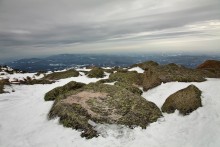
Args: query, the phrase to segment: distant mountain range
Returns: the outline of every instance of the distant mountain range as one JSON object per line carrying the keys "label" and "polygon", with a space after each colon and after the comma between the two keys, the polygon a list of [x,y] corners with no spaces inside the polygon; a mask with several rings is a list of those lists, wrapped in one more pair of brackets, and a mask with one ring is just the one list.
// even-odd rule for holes
{"label": "distant mountain range", "polygon": [[155,61],[161,64],[175,63],[186,66],[186,67],[193,68],[205,61],[205,60],[210,59],[220,60],[220,56],[207,56],[203,55],[203,56],[181,55],[99,55],[79,54],[59,54],[61,55],[48,56],[50,57],[42,58],[33,58],[17,60],[12,62],[4,63],[7,65],[13,68],[23,70],[23,71],[34,72],[41,70],[43,71],[56,70],[60,70],[65,68],[76,67],[82,67],[89,66],[93,65],[101,67],[110,67],[117,66],[124,67],[129,66],[135,63],[151,60]]}

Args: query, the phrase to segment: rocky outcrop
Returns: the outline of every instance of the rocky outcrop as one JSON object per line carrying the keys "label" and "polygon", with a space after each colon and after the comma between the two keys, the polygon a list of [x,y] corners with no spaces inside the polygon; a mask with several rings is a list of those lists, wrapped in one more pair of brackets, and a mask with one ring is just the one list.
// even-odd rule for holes
{"label": "rocky outcrop", "polygon": [[55,72],[47,75],[42,79],[49,80],[58,80],[72,77],[76,77],[79,76],[79,72],[74,69],[70,69],[70,70],[59,72]]}
{"label": "rocky outcrop", "polygon": [[159,108],[153,103],[146,100],[138,94],[135,94],[124,88],[120,86],[103,84],[97,83],[92,83],[79,88],[80,89],[70,90],[65,93],[59,94],[58,98],[55,98],[55,101],[49,113],[49,118],[60,117],[60,123],[67,127],[79,130],[83,130],[81,137],[82,136],[88,138],[96,137],[99,133],[94,130],[92,124],[88,122],[92,121],[98,123],[119,124],[128,126],[132,128],[138,126],[145,128],[148,124],[153,122],[157,120],[162,115]]}
{"label": "rocky outcrop", "polygon": [[184,115],[186,115],[192,112],[197,109],[197,108],[202,106],[201,99],[201,92],[196,86],[192,85],[188,86],[188,87],[178,91],[168,97],[162,107],[162,112],[171,113],[172,113],[176,110],[179,110],[180,113]]}
{"label": "rocky outcrop", "polygon": [[143,74],[139,73],[138,73],[135,71],[128,71],[124,72],[117,72],[110,75],[108,81],[114,82],[115,81],[122,82],[127,84],[136,85],[140,85],[141,87],[143,80]]}
{"label": "rocky outcrop", "polygon": [[165,82],[164,83],[173,81],[186,82],[202,82],[206,80],[205,78],[207,77],[211,77],[212,76],[208,73],[203,72],[199,70],[186,68],[185,67],[174,64],[167,64],[169,65],[165,65],[155,66],[150,68],[144,73],[143,90],[146,91],[159,85],[163,82]]}
{"label": "rocky outcrop", "polygon": [[101,68],[97,67],[93,67],[91,70],[91,71],[88,72],[87,76],[90,78],[103,78],[104,76],[104,70]]}
{"label": "rocky outcrop", "polygon": [[198,66],[197,69],[220,69],[220,61],[214,60],[208,60]]}
{"label": "rocky outcrop", "polygon": [[143,70],[147,70],[153,67],[155,67],[159,65],[157,62],[151,61],[147,61],[145,62],[144,62],[132,65],[131,67],[139,67],[143,69]]}
{"label": "rocky outcrop", "polygon": [[204,73],[205,74],[210,76],[207,77],[214,78],[220,78],[220,61],[214,60],[208,60],[198,66],[197,69]]}

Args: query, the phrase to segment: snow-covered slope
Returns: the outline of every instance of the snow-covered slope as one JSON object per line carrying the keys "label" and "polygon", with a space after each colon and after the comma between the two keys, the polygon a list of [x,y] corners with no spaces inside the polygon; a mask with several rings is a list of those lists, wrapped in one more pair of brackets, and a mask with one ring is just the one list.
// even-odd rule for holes
{"label": "snow-covered slope", "polygon": [[[146,129],[136,128],[132,130],[123,126],[109,125],[96,125],[97,130],[102,130],[102,136],[88,140],[80,137],[80,132],[59,125],[57,120],[47,121],[47,115],[53,103],[53,102],[44,102],[44,94],[48,91],[58,86],[61,86],[73,80],[79,82],[89,83],[97,81],[99,79],[92,78],[88,78],[83,74],[82,76],[59,80],[61,81],[48,85],[14,85],[11,87],[7,87],[7,91],[15,90],[15,92],[2,94],[0,96],[0,147],[7,147],[78,147],[130,147],[182,147],[219,147],[220,145],[220,79],[208,79],[208,81],[200,83],[194,83],[202,92],[202,100],[203,106],[187,116],[180,116],[177,111],[173,114],[162,114],[165,116],[154,123],[153,123]],[[148,100],[155,102],[160,107],[169,95],[191,84],[191,83],[170,82],[143,93],[143,96]]]}

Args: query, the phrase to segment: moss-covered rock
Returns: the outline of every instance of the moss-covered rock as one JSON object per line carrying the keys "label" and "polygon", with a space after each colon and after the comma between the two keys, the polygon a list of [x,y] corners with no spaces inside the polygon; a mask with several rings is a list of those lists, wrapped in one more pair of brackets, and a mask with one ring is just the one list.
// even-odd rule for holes
{"label": "moss-covered rock", "polygon": [[49,101],[54,100],[59,97],[59,96],[68,92],[72,90],[75,90],[81,88],[85,85],[84,83],[74,82],[76,81],[72,81],[63,86],[59,87],[57,87],[46,93],[44,99],[46,100],[44,101]]}
{"label": "moss-covered rock", "polygon": [[114,73],[109,76],[109,81],[112,81],[110,82],[116,81],[125,83],[133,85],[142,85],[143,79],[143,75],[142,73],[138,73],[135,71],[129,71],[125,72],[118,72]]}
{"label": "moss-covered rock", "polygon": [[54,80],[65,79],[66,78],[75,77],[79,76],[79,72],[74,69],[71,69],[66,71],[60,72],[55,72],[47,75],[42,79],[50,80]]}
{"label": "moss-covered rock", "polygon": [[196,86],[192,85],[188,86],[188,87],[178,91],[168,97],[162,107],[162,111],[168,113],[172,113],[176,110],[179,110],[180,113],[184,115],[186,115],[197,109],[197,108],[202,106],[201,99],[201,92]]}
{"label": "moss-covered rock", "polygon": [[89,120],[93,121],[97,123],[119,124],[128,126],[132,128],[135,126],[139,126],[145,129],[147,125],[157,120],[162,115],[159,108],[153,103],[146,100],[138,94],[135,94],[126,89],[121,86],[101,84],[99,83],[91,83],[80,88],[76,90],[71,90],[60,96],[55,100],[54,104],[49,113],[49,118],[60,117],[60,123],[67,127],[70,127],[79,130],[83,130],[82,136],[89,138],[96,137],[98,134],[89,123]]}
{"label": "moss-covered rock", "polygon": [[113,85],[120,86],[131,92],[135,94],[142,95],[143,91],[142,93],[142,89],[141,91],[137,86],[132,86],[134,85],[127,84],[123,82],[117,82]]}
{"label": "moss-covered rock", "polygon": [[185,68],[185,67],[174,64],[169,64],[167,65],[162,65],[153,67],[148,69],[144,74],[143,86],[143,90],[146,91],[159,85],[163,82],[165,82],[164,83],[173,81],[186,82],[202,82],[206,80],[205,78],[210,76],[206,74],[205,73],[198,70],[194,69]]}
{"label": "moss-covered rock", "polygon": [[87,75],[88,75],[89,78],[103,78],[104,76],[104,70],[101,68],[97,67],[93,67],[92,70],[89,71]]}

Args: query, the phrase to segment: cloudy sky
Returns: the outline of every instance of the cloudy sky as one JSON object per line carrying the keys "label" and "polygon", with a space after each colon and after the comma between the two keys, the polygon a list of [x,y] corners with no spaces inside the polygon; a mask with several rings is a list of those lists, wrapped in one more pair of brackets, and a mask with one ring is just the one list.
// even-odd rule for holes
{"label": "cloudy sky", "polygon": [[179,52],[211,54],[220,53],[220,0],[0,0],[0,59],[3,60],[17,58],[41,56],[64,53],[141,53],[164,52]]}

